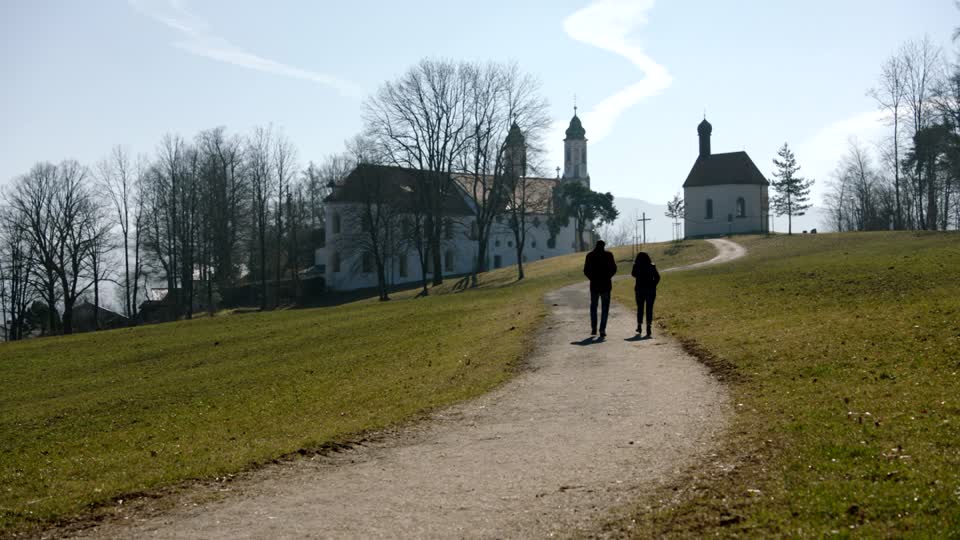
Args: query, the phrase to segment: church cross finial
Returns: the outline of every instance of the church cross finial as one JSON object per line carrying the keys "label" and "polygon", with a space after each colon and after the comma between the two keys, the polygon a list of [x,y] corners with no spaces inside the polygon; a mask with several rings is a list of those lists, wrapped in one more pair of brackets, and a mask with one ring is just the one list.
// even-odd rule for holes
{"label": "church cross finial", "polygon": [[577,114],[577,98],[575,93],[574,95],[574,109],[575,117]]}
{"label": "church cross finial", "polygon": [[558,165],[556,168],[556,173],[558,180],[560,177],[560,168]]}

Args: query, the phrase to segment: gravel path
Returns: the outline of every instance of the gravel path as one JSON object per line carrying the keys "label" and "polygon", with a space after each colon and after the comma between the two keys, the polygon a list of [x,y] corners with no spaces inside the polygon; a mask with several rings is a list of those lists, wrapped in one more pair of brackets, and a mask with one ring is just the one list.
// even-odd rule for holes
{"label": "gravel path", "polygon": [[[231,538],[375,538],[540,537],[592,530],[598,518],[608,517],[611,511],[635,501],[647,490],[692,464],[710,449],[725,425],[726,397],[724,388],[670,338],[636,339],[634,310],[613,304],[606,341],[590,340],[585,283],[551,292],[545,299],[554,308],[539,336],[539,345],[528,362],[530,369],[497,390],[475,400],[443,410],[430,420],[385,440],[328,456],[297,460],[265,468],[229,485],[234,491],[220,501],[202,505],[182,504],[159,516],[125,522],[115,521],[81,532],[84,537]],[[716,240],[719,255],[709,263],[725,262],[744,253],[734,242]]]}

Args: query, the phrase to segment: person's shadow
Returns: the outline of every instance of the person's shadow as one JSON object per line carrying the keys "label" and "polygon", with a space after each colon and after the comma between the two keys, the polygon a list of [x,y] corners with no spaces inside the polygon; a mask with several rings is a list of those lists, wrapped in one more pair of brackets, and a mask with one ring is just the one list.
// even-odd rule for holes
{"label": "person's shadow", "polygon": [[634,342],[643,341],[649,339],[641,334],[637,334],[629,338],[624,339],[624,341],[630,342]]}
{"label": "person's shadow", "polygon": [[582,346],[586,346],[601,343],[606,340],[603,337],[591,336],[580,341],[576,341],[569,343],[572,345]]}

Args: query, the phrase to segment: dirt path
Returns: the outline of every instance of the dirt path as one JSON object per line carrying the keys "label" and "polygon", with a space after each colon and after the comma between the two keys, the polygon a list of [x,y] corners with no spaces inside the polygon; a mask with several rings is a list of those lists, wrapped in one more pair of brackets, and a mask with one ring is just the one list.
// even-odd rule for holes
{"label": "dirt path", "polygon": [[[647,341],[634,338],[635,313],[618,305],[613,305],[606,341],[588,340],[585,284],[553,291],[545,298],[554,308],[538,339],[541,344],[529,362],[531,369],[490,394],[436,414],[432,420],[388,441],[324,457],[304,459],[266,468],[231,486],[235,492],[221,501],[199,506],[179,506],[163,515],[131,523],[114,522],[82,533],[88,537],[237,538],[341,537],[362,538],[392,537],[443,538],[470,537],[542,537],[588,529],[614,509],[636,500],[646,490],[693,463],[706,452],[725,425],[726,394],[722,387],[672,340],[657,336]],[[727,261],[743,253],[730,241],[713,241],[721,252],[711,263]]]}

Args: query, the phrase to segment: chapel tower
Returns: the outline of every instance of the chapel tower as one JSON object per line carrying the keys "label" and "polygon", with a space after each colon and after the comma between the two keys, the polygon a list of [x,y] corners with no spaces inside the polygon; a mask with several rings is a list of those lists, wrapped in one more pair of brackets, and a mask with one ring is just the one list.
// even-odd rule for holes
{"label": "chapel tower", "polygon": [[698,125],[699,147],[699,156],[702,157],[710,156],[711,152],[710,140],[712,132],[712,126],[704,117],[703,121]]}
{"label": "chapel tower", "polygon": [[574,114],[565,133],[564,146],[564,165],[563,182],[579,181],[590,188],[590,180],[587,168],[587,141],[581,121],[577,115],[575,105]]}

